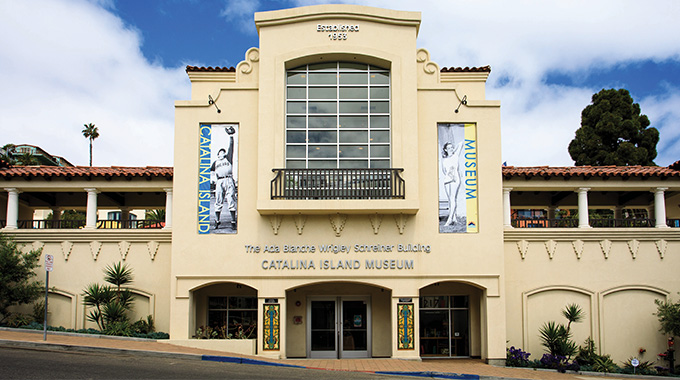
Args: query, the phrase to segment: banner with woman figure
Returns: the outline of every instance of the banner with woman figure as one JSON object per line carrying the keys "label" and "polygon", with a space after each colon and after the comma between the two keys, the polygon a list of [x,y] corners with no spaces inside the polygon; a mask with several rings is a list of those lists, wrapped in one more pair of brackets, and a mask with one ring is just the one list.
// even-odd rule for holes
{"label": "banner with woman figure", "polygon": [[439,233],[455,233],[478,232],[477,198],[478,194],[477,187],[477,155],[476,124],[445,124],[438,124],[439,180]]}

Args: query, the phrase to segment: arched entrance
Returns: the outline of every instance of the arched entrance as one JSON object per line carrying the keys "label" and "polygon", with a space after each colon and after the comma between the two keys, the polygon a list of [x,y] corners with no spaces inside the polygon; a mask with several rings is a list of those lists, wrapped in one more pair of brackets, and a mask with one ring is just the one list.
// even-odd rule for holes
{"label": "arched entrance", "polygon": [[255,339],[257,335],[258,295],[257,290],[244,284],[229,282],[215,283],[196,289],[192,293],[195,319],[193,325],[193,337],[210,335],[214,338],[223,339]]}
{"label": "arched entrance", "polygon": [[419,321],[420,355],[424,358],[467,357],[479,356],[481,352],[481,320],[480,305],[483,291],[475,286],[459,282],[439,282],[420,289]]}
{"label": "arched entrance", "polygon": [[287,320],[287,357],[328,358],[354,358],[389,357],[391,353],[391,318],[390,311],[391,290],[372,285],[350,282],[330,282],[302,286],[286,291],[287,309],[292,317]]}

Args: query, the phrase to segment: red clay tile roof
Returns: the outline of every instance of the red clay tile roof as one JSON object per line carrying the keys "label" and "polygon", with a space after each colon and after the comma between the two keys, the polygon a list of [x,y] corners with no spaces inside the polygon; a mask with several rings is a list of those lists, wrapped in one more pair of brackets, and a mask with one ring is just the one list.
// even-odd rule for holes
{"label": "red clay tile roof", "polygon": [[643,178],[657,177],[661,178],[680,177],[680,171],[671,167],[635,166],[584,166],[562,167],[551,167],[547,166],[535,167],[522,167],[504,166],[502,169],[504,178],[509,179],[519,177],[529,179],[535,177],[547,179],[552,178],[563,178],[567,179],[573,177],[591,178],[595,177],[600,178],[630,178],[634,177]]}
{"label": "red clay tile roof", "polygon": [[120,167],[116,166],[108,167],[85,167],[81,166],[73,167],[41,166],[12,166],[12,167],[0,169],[0,178],[27,177],[62,177],[66,178],[81,177],[102,177],[106,178],[119,177],[123,178],[126,177],[164,177],[171,180],[173,176],[173,167],[155,167],[151,166],[143,167]]}
{"label": "red clay tile roof", "polygon": [[234,72],[236,71],[235,67],[207,67],[189,66],[190,65],[186,66],[186,72]]}
{"label": "red clay tile roof", "polygon": [[491,72],[491,67],[487,65],[488,66],[478,67],[451,67],[449,68],[445,67],[440,70],[442,72]]}

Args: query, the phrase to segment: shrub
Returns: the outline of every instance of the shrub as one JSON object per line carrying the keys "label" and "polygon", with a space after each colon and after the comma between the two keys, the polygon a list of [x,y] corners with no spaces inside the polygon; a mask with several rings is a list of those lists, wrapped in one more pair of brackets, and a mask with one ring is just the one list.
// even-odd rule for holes
{"label": "shrub", "polygon": [[613,361],[609,355],[598,355],[594,358],[594,362],[592,366],[593,370],[597,372],[602,372],[609,373],[617,371],[618,367]]}
{"label": "shrub", "polygon": [[512,346],[506,350],[506,365],[513,367],[529,367],[529,359],[530,353],[526,352],[519,348],[514,348],[516,347]]}
{"label": "shrub", "polygon": [[632,357],[627,359],[627,361],[623,363],[624,367],[620,368],[620,373],[628,374],[632,374],[634,373],[640,375],[653,375],[657,373],[652,367],[654,363],[647,361],[639,361],[637,368],[633,367],[632,362]]}
{"label": "shrub", "polygon": [[566,356],[560,355],[544,354],[540,360],[540,368],[554,369],[562,373],[566,372],[566,370],[579,371],[580,367],[578,363],[574,360],[571,364]]}
{"label": "shrub", "polygon": [[133,324],[132,327],[133,331],[137,334],[147,334],[151,333],[155,331],[155,324],[152,316],[148,315],[146,320],[141,319]]}
{"label": "shrub", "polygon": [[8,309],[12,306],[31,303],[39,299],[45,287],[38,281],[34,281],[36,274],[35,270],[39,265],[39,261],[43,249],[33,250],[24,254],[12,238],[0,233],[0,324],[4,324],[5,321],[11,314]]}
{"label": "shrub", "polygon": [[27,325],[35,321],[33,317],[25,314],[17,313],[13,313],[6,319],[6,323],[8,327],[17,328],[22,326]]}
{"label": "shrub", "polygon": [[[74,333],[87,334],[93,334],[100,335],[106,333],[104,332],[91,328],[85,329],[67,329],[61,326],[57,327],[47,325],[47,330],[52,331],[57,331]],[[130,332],[128,336],[140,338],[153,339],[157,340],[162,339],[169,339],[169,334],[162,332],[138,333],[134,332]],[[30,322],[32,323],[18,327],[22,329],[39,330],[43,330],[43,324],[36,322]],[[113,335],[112,333],[107,335]]]}
{"label": "shrub", "polygon": [[596,357],[597,357],[596,349],[594,341],[589,337],[585,341],[583,345],[578,348],[578,354],[575,359],[581,366],[592,366]]}
{"label": "shrub", "polygon": [[106,335],[121,336],[132,336],[134,332],[131,325],[128,321],[124,320],[118,321],[112,321],[108,323],[106,329],[102,332]]}

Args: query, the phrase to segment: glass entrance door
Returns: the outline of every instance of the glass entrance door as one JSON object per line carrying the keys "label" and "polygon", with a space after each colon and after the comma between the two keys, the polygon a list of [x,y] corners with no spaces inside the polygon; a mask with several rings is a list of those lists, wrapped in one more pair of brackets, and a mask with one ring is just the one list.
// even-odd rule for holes
{"label": "glass entrance door", "polygon": [[331,300],[312,300],[310,303],[310,316],[308,319],[310,322],[310,330],[309,334],[311,342],[311,353],[310,357],[317,358],[337,358],[337,334],[336,299]]}
{"label": "glass entrance door", "polygon": [[370,306],[369,299],[364,297],[336,297],[332,298],[313,298],[308,301],[308,315],[308,358],[362,358],[369,357],[370,347]]}
{"label": "glass entrance door", "polygon": [[442,357],[469,356],[470,343],[469,338],[469,296],[426,296],[420,298],[420,339],[421,345],[420,349],[422,357]]}
{"label": "glass entrance door", "polygon": [[368,306],[366,300],[343,300],[341,305],[342,313],[342,327],[341,331],[342,337],[341,358],[363,358],[368,357]]}

